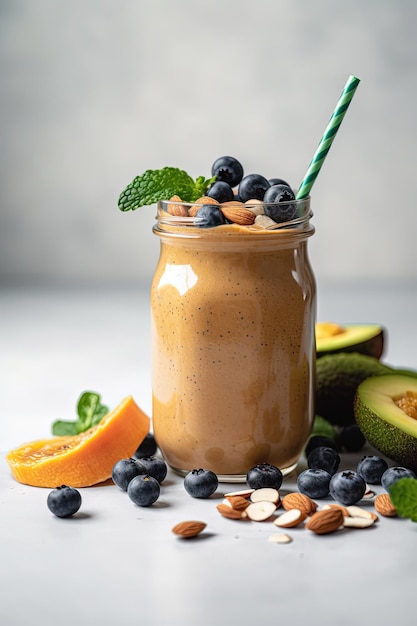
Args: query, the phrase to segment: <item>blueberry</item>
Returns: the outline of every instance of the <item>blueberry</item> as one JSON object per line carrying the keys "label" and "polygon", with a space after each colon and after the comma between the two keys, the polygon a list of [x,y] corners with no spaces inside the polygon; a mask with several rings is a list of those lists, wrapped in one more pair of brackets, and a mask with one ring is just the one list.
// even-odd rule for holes
{"label": "blueberry", "polygon": [[241,202],[245,202],[252,199],[256,199],[263,200],[266,191],[270,186],[268,180],[264,177],[258,174],[249,174],[242,179],[239,185],[238,193],[238,197]]}
{"label": "blueberry", "polygon": [[329,492],[333,499],[346,506],[352,505],[361,500],[365,493],[366,489],[366,484],[364,480],[357,472],[350,470],[346,470],[334,474],[331,478],[329,486]]}
{"label": "blueberry", "polygon": [[64,518],[74,515],[80,508],[82,500],[80,492],[76,489],[65,485],[56,488],[49,493],[47,499],[47,505],[50,511],[57,517]]}
{"label": "blueberry", "polygon": [[196,226],[203,228],[207,228],[216,226],[221,225],[225,223],[225,219],[223,214],[218,206],[214,205],[202,205],[200,209],[196,212]]}
{"label": "blueberry", "polygon": [[284,180],[280,178],[272,178],[268,180],[268,181],[271,186],[280,184],[289,187],[291,186]]}
{"label": "blueberry", "polygon": [[246,478],[248,486],[253,489],[257,489],[267,487],[278,489],[281,487],[283,479],[283,474],[279,468],[269,463],[262,463],[256,465],[248,471]]}
{"label": "blueberry", "polygon": [[297,486],[300,492],[312,498],[324,498],[328,496],[329,492],[329,486],[331,475],[326,471],[322,469],[306,469],[297,477]]}
{"label": "blueberry", "polygon": [[381,478],[381,483],[384,489],[388,492],[391,485],[401,478],[407,477],[408,478],[417,478],[416,474],[411,470],[407,468],[400,466],[395,466],[387,469],[383,474]]}
{"label": "blueberry", "polygon": [[331,475],[335,474],[340,464],[340,457],[338,453],[334,448],[324,446],[320,446],[313,449],[309,454],[307,458],[307,464],[309,469],[323,469]]}
{"label": "blueberry", "polygon": [[318,447],[323,446],[334,449],[337,453],[339,449],[337,442],[333,439],[329,437],[322,435],[314,435],[310,437],[305,449],[305,454],[307,458],[312,450]]}
{"label": "blueberry", "polygon": [[357,452],[361,450],[364,446],[366,442],[366,439],[362,432],[357,424],[350,424],[343,428],[340,434],[340,441],[341,445],[346,451],[351,452]]}
{"label": "blueberry", "polygon": [[127,489],[127,493],[129,497],[136,505],[144,507],[152,505],[160,497],[160,484],[154,477],[144,474],[146,475],[138,475],[130,481]]}
{"label": "blueberry", "polygon": [[291,188],[287,185],[278,184],[269,187],[266,191],[263,200],[265,204],[264,209],[265,215],[266,215],[278,223],[292,220],[296,216],[297,207],[296,203],[291,201],[295,200],[295,196]]}
{"label": "blueberry", "polygon": [[364,456],[359,462],[357,466],[357,471],[367,483],[372,484],[381,484],[381,478],[384,473],[388,468],[387,462],[383,459],[377,456]]}
{"label": "blueberry", "polygon": [[136,476],[147,473],[146,469],[140,462],[133,458],[129,458],[127,459],[121,459],[115,463],[112,469],[112,480],[118,487],[127,492],[127,488],[130,481]]}
{"label": "blueberry", "polygon": [[215,181],[210,187],[206,193],[206,196],[210,197],[216,200],[221,203],[230,201],[234,200],[234,193],[232,189],[228,183],[221,181]]}
{"label": "blueberry", "polygon": [[150,456],[146,457],[141,457],[140,464],[143,465],[148,475],[156,479],[160,483],[164,480],[167,474],[167,465],[164,460],[154,456]]}
{"label": "blueberry", "polygon": [[243,177],[243,168],[240,162],[232,156],[221,156],[213,163],[211,171],[212,175],[217,177],[217,181],[225,181],[231,188],[239,184]]}
{"label": "blueberry", "polygon": [[218,479],[216,474],[210,470],[201,468],[192,470],[184,477],[184,487],[189,495],[195,498],[208,498],[215,492],[218,486]]}
{"label": "blueberry", "polygon": [[153,434],[149,433],[142,442],[135,452],[133,456],[138,459],[148,456],[153,456],[157,451],[157,443],[155,439]]}

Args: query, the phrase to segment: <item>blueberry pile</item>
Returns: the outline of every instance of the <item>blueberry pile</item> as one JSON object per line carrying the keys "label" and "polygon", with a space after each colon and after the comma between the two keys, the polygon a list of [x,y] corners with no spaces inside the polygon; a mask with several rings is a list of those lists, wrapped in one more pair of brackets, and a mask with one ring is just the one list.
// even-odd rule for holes
{"label": "blueberry pile", "polygon": [[[297,486],[300,492],[312,498],[325,498],[329,496],[341,504],[347,506],[353,505],[363,498],[367,489],[367,485],[381,485],[388,492],[389,488],[395,481],[405,477],[417,478],[413,471],[403,467],[388,467],[388,463],[383,459],[374,455],[365,456],[360,460],[355,469],[338,471],[340,460],[338,443],[330,437],[316,435],[310,438],[305,450],[307,461],[307,469],[300,473],[297,479]],[[353,428],[343,444],[348,451],[356,451],[364,445],[359,429]],[[346,446],[346,440],[351,447]]]}
{"label": "blueberry pile", "polygon": [[121,459],[113,465],[112,474],[112,480],[119,488],[125,491],[134,504],[144,507],[150,506],[156,502],[160,495],[160,486],[167,474],[167,466],[164,460],[155,456],[141,456],[140,459],[133,457],[126,459]]}
{"label": "blueberry pile", "polygon": [[[212,176],[217,178],[207,191],[205,195],[221,203],[229,202],[234,200],[244,203],[255,200],[264,202],[264,213],[273,220],[278,223],[291,220],[295,217],[297,208],[294,202],[295,198],[294,192],[286,181],[280,178],[267,179],[262,175],[256,173],[245,175],[243,167],[237,159],[231,156],[221,156],[213,164],[211,170]],[[202,227],[212,227],[226,223],[226,219],[217,205],[207,204],[201,207],[195,217],[202,218],[198,225]]]}

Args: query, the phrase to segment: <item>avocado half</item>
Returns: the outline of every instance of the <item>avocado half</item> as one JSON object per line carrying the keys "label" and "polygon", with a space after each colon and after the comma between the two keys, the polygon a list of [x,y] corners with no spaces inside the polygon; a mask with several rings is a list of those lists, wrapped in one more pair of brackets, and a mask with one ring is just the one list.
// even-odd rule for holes
{"label": "avocado half", "polygon": [[333,354],[339,352],[355,352],[374,357],[380,359],[384,351],[384,345],[386,337],[386,331],[382,326],[374,324],[354,324],[342,326],[331,322],[318,322],[316,325],[316,354],[318,358],[328,354]]}
{"label": "avocado half", "polygon": [[[408,395],[415,404],[414,414],[417,414],[417,376],[402,374],[388,374],[379,376],[374,376],[365,380],[358,386],[354,400],[354,407],[355,419],[360,429],[370,444],[399,465],[417,471],[417,419],[398,406],[396,402]],[[412,408],[409,412],[413,412]]]}

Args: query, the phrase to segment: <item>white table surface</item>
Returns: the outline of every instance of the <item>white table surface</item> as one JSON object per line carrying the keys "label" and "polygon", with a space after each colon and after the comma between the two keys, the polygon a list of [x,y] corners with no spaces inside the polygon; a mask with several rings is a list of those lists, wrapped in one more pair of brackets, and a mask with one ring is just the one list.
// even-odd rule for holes
{"label": "white table surface", "polygon": [[[216,495],[208,500],[194,500],[185,493],[181,479],[169,472],[157,504],[148,508],[135,507],[126,494],[111,484],[81,490],[83,503],[78,515],[65,521],[54,517],[46,508],[47,489],[32,488],[13,481],[4,458],[6,451],[26,441],[50,436],[50,425],[55,418],[73,419],[78,396],[85,388],[100,392],[104,403],[114,406],[129,393],[145,411],[150,412],[150,351],[148,298],[146,289],[42,289],[20,290],[3,288],[0,292],[0,415],[1,425],[0,498],[1,502],[0,565],[0,625],[7,626],[39,625],[177,625],[190,626],[277,624],[349,626],[353,624],[415,626],[415,599],[417,584],[417,525],[409,520],[382,518],[368,530],[343,530],[321,538],[302,528],[288,531],[294,541],[287,545],[274,545],[267,537],[278,530],[269,522],[235,522],[222,518],[215,508],[223,493],[237,486],[221,485]],[[388,328],[388,344],[384,360],[393,365],[417,369],[415,320],[417,308],[417,285],[366,287],[319,285],[318,319],[342,322],[377,322]],[[207,523],[206,531],[196,540],[180,540],[171,531],[173,524],[186,519],[199,519]],[[343,455],[342,467],[354,467],[363,454],[374,452],[369,448],[361,453]],[[282,492],[295,488],[296,473],[284,480]]]}

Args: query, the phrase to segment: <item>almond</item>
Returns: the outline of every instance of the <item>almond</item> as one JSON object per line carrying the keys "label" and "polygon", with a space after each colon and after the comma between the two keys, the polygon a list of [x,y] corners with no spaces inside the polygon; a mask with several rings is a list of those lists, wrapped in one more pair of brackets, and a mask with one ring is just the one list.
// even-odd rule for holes
{"label": "almond", "polygon": [[299,509],[293,508],[288,510],[275,519],[274,525],[284,528],[290,528],[294,527],[298,525],[305,520],[307,516],[305,512]]}
{"label": "almond", "polygon": [[199,209],[204,205],[211,204],[215,205],[219,205],[219,202],[213,198],[212,198],[208,196],[203,196],[199,198],[198,198],[190,208],[188,212],[188,213],[191,217],[195,217]]}
{"label": "almond", "polygon": [[226,499],[233,509],[240,511],[242,511],[246,509],[250,503],[248,499],[242,496],[237,495],[235,496],[230,496],[226,497]]}
{"label": "almond", "polygon": [[332,503],[331,503],[324,505],[322,508],[322,510],[324,510],[332,508],[336,508],[341,510],[343,514],[344,517],[348,517],[349,515],[347,508],[340,504]]}
{"label": "almond", "polygon": [[169,200],[173,202],[167,205],[167,210],[170,215],[184,217],[188,216],[188,212],[187,207],[181,204],[182,200],[179,196],[174,195]]}
{"label": "almond", "polygon": [[315,512],[317,508],[317,504],[310,498],[306,495],[298,492],[292,492],[283,497],[282,501],[282,505],[285,510],[298,509],[304,512],[306,516],[310,516]]}
{"label": "almond", "polygon": [[251,494],[250,499],[252,502],[267,501],[273,502],[277,506],[280,500],[280,495],[277,489],[271,488],[258,488]]}
{"label": "almond", "polygon": [[378,520],[378,516],[372,511],[370,511],[361,507],[353,505],[349,506],[346,507],[346,508],[350,517],[359,517],[376,521]]}
{"label": "almond", "polygon": [[269,536],[268,540],[271,542],[275,543],[282,544],[290,543],[292,540],[290,536],[286,534],[282,533],[277,533]]}
{"label": "almond", "polygon": [[257,501],[249,504],[245,511],[249,519],[253,521],[264,521],[270,518],[276,509],[276,505],[274,503],[267,501]]}
{"label": "almond", "polygon": [[343,513],[339,508],[330,508],[328,509],[324,509],[316,512],[311,516],[306,524],[306,528],[318,534],[326,534],[337,530],[343,523],[344,518]]}
{"label": "almond", "polygon": [[229,492],[223,495],[227,498],[239,495],[246,498],[250,497],[253,492],[256,490],[252,488],[248,488],[246,489],[239,490],[237,491]]}
{"label": "almond", "polygon": [[221,503],[216,506],[217,509],[222,516],[231,519],[240,520],[246,517],[246,512],[234,509],[230,504]]}
{"label": "almond", "polygon": [[221,210],[224,216],[229,220],[240,225],[250,225],[254,223],[256,215],[250,210],[246,208],[244,204],[236,201],[232,201],[230,202],[225,202],[220,205]]}
{"label": "almond", "polygon": [[343,526],[351,528],[366,528],[373,525],[375,521],[372,517],[354,516],[347,516],[349,517],[344,517]]}
{"label": "almond", "polygon": [[200,521],[190,520],[188,521],[184,521],[177,524],[172,528],[172,532],[182,537],[187,538],[193,537],[197,535],[203,531],[206,527],[206,523]]}
{"label": "almond", "polygon": [[382,493],[377,495],[375,499],[374,505],[376,510],[380,515],[388,517],[393,517],[397,516],[397,512],[394,506],[388,493]]}

